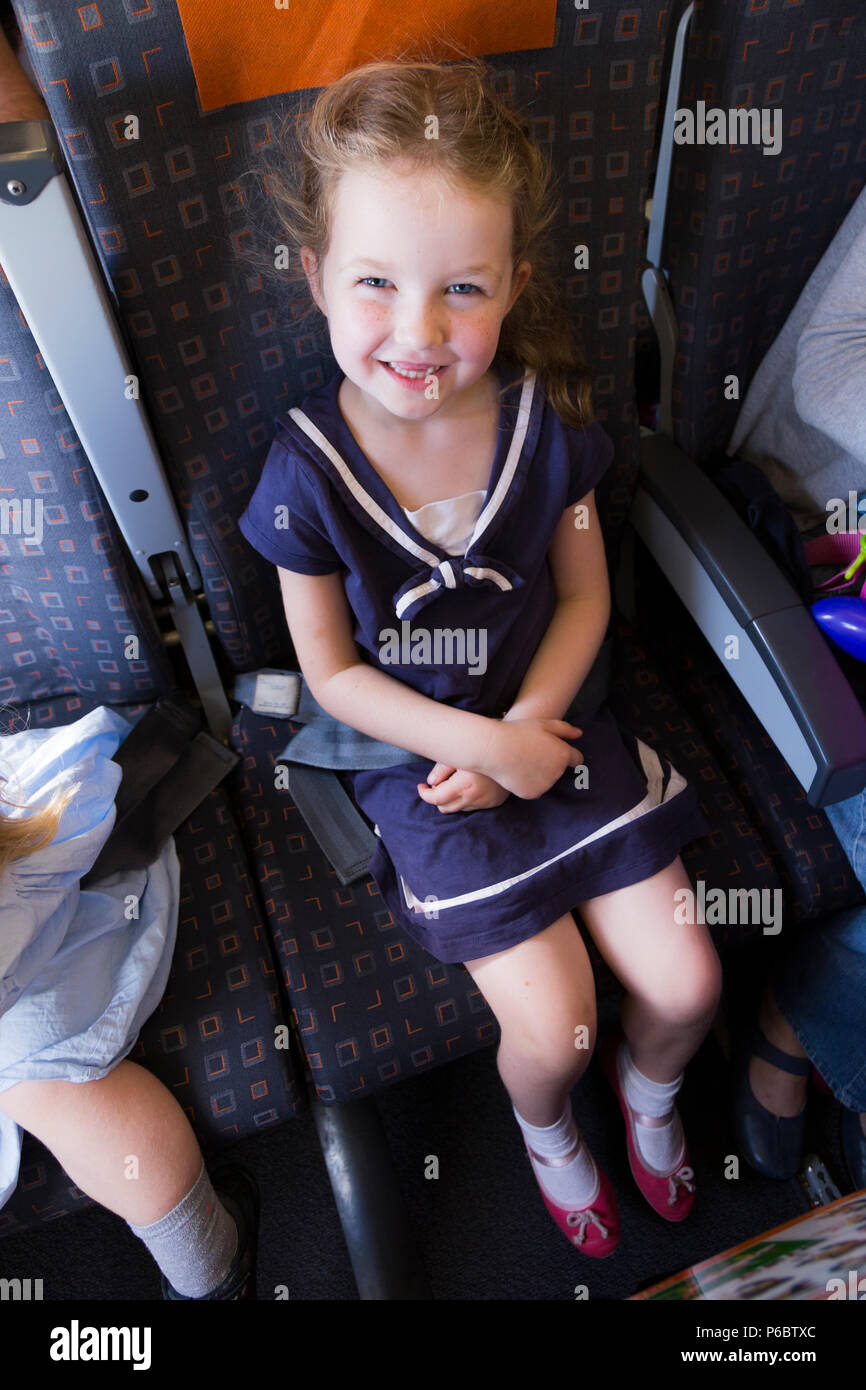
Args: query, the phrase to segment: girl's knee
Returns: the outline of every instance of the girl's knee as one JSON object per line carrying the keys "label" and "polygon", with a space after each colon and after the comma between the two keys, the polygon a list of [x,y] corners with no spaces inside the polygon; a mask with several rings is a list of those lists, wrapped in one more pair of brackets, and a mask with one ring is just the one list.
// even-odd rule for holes
{"label": "girl's knee", "polygon": [[587,1067],[595,1049],[597,1037],[597,1018],[594,1000],[566,1012],[552,1015],[547,1012],[524,1022],[518,1027],[502,1030],[501,1047],[507,1051],[512,1061],[524,1065],[536,1073],[554,1078],[570,1078],[574,1085]]}
{"label": "girl's knee", "polygon": [[721,999],[723,986],[723,968],[718,955],[714,950],[709,954],[701,973],[701,988],[703,992],[702,997],[705,1013],[714,1016]]}
{"label": "girl's knee", "polygon": [[702,958],[696,967],[682,976],[676,989],[671,989],[662,1006],[662,1011],[668,1021],[683,1027],[693,1027],[703,1023],[709,1024],[716,1013],[722,992],[722,968],[718,957],[714,952]]}
{"label": "girl's knee", "polygon": [[466,963],[497,1017],[508,1062],[539,1076],[579,1078],[594,1050],[597,1022],[594,976],[588,955],[572,916],[567,914],[533,938],[491,958]]}

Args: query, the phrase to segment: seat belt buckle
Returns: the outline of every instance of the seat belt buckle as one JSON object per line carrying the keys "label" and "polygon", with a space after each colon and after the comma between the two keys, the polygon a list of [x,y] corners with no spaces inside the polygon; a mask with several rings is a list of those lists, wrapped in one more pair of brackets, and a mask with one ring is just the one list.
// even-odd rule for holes
{"label": "seat belt buckle", "polygon": [[302,678],[301,673],[267,668],[254,672],[243,673],[235,677],[232,689],[232,698],[239,703],[244,704],[256,714],[291,719],[297,712],[302,692]]}

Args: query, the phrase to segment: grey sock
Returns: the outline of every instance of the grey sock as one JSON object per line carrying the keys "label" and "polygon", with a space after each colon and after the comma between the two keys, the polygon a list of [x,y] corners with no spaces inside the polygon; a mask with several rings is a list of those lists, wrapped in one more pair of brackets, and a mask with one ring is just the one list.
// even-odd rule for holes
{"label": "grey sock", "polygon": [[200,1298],[217,1288],[229,1272],[237,1250],[239,1237],[236,1223],[215,1192],[203,1162],[200,1174],[192,1188],[171,1211],[154,1223],[144,1226],[129,1225],[134,1234],[141,1239],[173,1288],[185,1297]]}

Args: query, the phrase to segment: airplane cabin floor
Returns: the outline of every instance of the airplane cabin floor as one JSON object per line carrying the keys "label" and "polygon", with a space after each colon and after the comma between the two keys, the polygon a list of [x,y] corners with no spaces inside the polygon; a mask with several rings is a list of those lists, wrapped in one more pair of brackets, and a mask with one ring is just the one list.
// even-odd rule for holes
{"label": "airplane cabin floor", "polygon": [[[574,1300],[577,1285],[586,1285],[589,1299],[624,1300],[641,1288],[809,1210],[797,1178],[778,1182],[762,1177],[741,1160],[739,1179],[724,1177],[725,1156],[736,1153],[730,1103],[732,1075],[713,1032],[688,1066],[679,1104],[696,1172],[697,1202],[685,1224],[673,1225],[656,1216],[638,1191],[629,1171],[621,1115],[595,1055],[573,1096],[577,1122],[616,1189],[624,1229],[615,1255],[601,1262],[579,1254],[553,1224],[541,1202],[506,1093],[496,1070],[494,1046],[378,1094],[377,1103],[390,1143],[409,1215],[436,1300]],[[289,1300],[344,1300],[358,1297],[312,1118],[308,1113],[274,1130],[243,1140],[225,1153],[253,1169],[263,1194],[258,1270],[259,1299],[275,1299],[278,1285],[286,1288]],[[42,1278],[45,1300],[148,1300],[160,1298],[159,1274],[144,1247],[115,1214],[97,1208],[51,1223],[46,1229],[0,1240],[0,1276]],[[839,1147],[839,1107],[810,1087],[806,1152],[819,1152],[843,1193],[850,1190]],[[615,995],[599,1002],[599,1034],[614,1025],[619,1011]],[[439,1178],[424,1177],[429,1155],[439,1158]]]}

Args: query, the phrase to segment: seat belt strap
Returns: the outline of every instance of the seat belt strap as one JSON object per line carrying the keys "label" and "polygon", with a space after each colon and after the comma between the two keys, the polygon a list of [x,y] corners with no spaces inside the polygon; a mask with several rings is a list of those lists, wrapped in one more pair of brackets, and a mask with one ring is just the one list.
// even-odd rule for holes
{"label": "seat belt strap", "polygon": [[[239,674],[233,679],[232,698],[257,714],[292,719],[304,725],[274,762],[286,764],[288,788],[301,815],[344,885],[367,875],[377,840],[340,780],[336,772],[384,767],[421,760],[416,754],[365,735],[329,715],[313,698],[300,672],[264,668],[258,671]],[[606,638],[584,683],[564,717],[569,719],[579,711],[584,718],[592,715],[607,698],[612,674],[613,640]]]}
{"label": "seat belt strap", "polygon": [[337,771],[384,767],[417,760],[417,755],[364,734],[329,715],[314,699],[301,673],[268,668],[235,676],[231,697],[257,714],[291,719],[303,725],[274,761],[286,765],[288,789],[301,816],[344,885],[366,876],[376,847],[375,836],[337,775]]}
{"label": "seat belt strap", "polygon": [[647,246],[647,266],[642,275],[642,289],[657,336],[660,358],[659,431],[673,439],[672,404],[672,380],[678,328],[665,273],[661,263],[674,144],[674,127],[680,93],[686,34],[696,5],[691,2],[678,24],[668,84],[665,111],[652,197],[648,207],[649,224]]}
{"label": "seat belt strap", "polygon": [[231,715],[219,671],[195,597],[204,587],[187,535],[186,525],[172,494],[143,401],[118,387],[139,378],[118,327],[117,299],[106,263],[98,258],[99,238],[82,220],[62,155],[62,144],[50,120],[0,122],[0,261],[21,313],[40,350],[44,365],[69,415],[81,445],[152,600],[167,601],[211,734],[226,745]]}
{"label": "seat belt strap", "polygon": [[334,771],[309,766],[287,764],[288,789],[299,812],[344,886],[366,876],[377,844],[376,838]]}
{"label": "seat belt strap", "polygon": [[414,761],[423,761],[418,754],[372,737],[333,717],[314,698],[301,673],[264,668],[258,671],[235,676],[231,697],[256,713],[291,719],[305,726],[294,735],[276,761],[344,771],[378,768]]}

